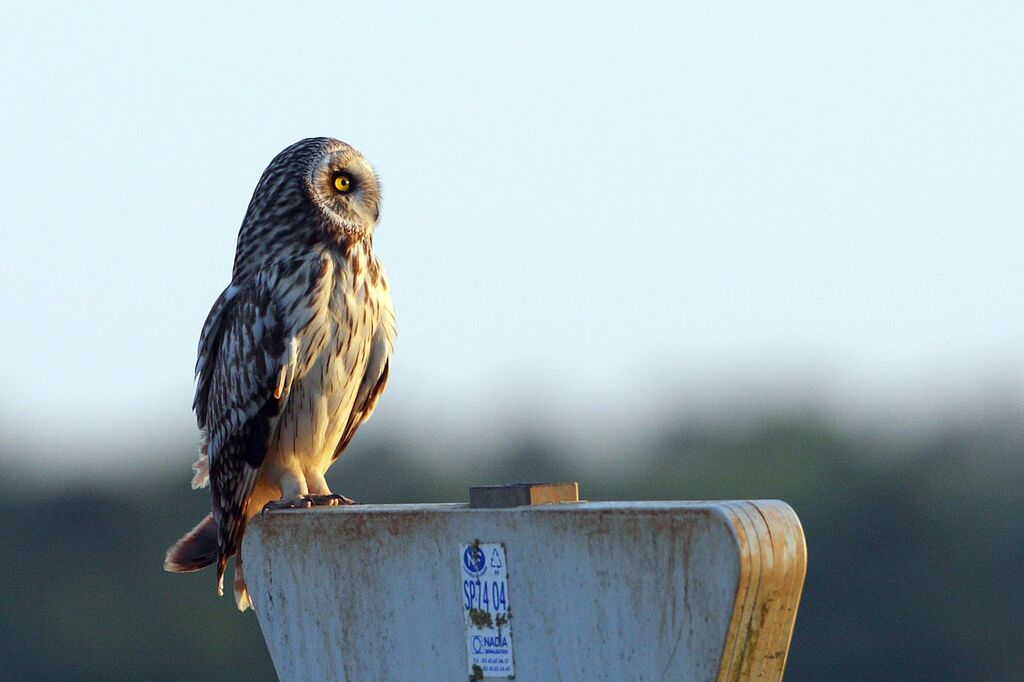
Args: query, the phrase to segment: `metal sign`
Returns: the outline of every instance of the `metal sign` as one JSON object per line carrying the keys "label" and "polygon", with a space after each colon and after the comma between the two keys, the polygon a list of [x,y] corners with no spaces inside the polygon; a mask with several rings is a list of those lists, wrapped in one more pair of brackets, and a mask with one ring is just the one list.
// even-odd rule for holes
{"label": "metal sign", "polygon": [[514,676],[514,669],[506,552],[503,544],[476,542],[460,545],[459,556],[461,584],[460,595],[464,613],[468,672],[470,680],[481,680],[487,678],[510,678]]}

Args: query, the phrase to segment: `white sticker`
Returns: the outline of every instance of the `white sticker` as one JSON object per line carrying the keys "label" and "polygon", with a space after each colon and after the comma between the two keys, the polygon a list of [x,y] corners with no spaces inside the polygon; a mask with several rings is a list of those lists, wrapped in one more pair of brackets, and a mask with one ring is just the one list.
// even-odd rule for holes
{"label": "white sticker", "polygon": [[480,680],[486,678],[513,678],[514,671],[506,552],[503,544],[474,542],[460,546],[459,556],[462,600],[466,630],[468,672],[470,680]]}

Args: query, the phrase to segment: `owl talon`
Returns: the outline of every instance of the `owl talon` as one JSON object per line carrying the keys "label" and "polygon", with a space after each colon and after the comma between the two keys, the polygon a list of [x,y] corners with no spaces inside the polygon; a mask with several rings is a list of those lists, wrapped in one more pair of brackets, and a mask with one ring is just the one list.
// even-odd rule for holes
{"label": "owl talon", "polygon": [[328,506],[351,505],[357,504],[356,502],[342,495],[333,493],[324,495],[306,495],[303,499],[308,500],[313,506]]}
{"label": "owl talon", "polygon": [[267,502],[261,510],[261,516],[268,511],[287,509],[308,508],[313,506],[313,502],[306,497],[302,497],[297,499],[284,499]]}

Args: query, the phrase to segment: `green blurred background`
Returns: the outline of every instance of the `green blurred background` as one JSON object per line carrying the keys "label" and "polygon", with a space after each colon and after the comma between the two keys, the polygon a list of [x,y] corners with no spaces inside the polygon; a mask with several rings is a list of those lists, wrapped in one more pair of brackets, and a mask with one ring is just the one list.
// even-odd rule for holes
{"label": "green blurred background", "polygon": [[[1017,680],[1024,663],[1024,513],[1022,509],[1024,436],[1019,420],[989,418],[949,424],[927,435],[905,436],[841,428],[827,415],[798,410],[733,422],[729,415],[669,421],[641,437],[610,444],[616,458],[597,467],[571,445],[525,431],[471,460],[456,457],[449,463],[414,433],[359,438],[331,474],[332,487],[364,502],[465,501],[469,485],[524,480],[578,480],[587,499],[783,498],[802,518],[809,547],[809,570],[788,665],[788,680],[914,679]],[[216,598],[211,571],[172,576],[160,570],[164,549],[207,510],[207,491],[188,491],[190,442],[162,443],[167,460],[181,463],[105,485],[51,487],[37,482],[28,484],[8,465],[3,477],[1,563],[5,567],[0,617],[5,633],[0,644],[5,679],[271,679],[275,677],[253,613],[238,614],[229,596]],[[47,456],[42,452],[6,451],[6,462]]]}

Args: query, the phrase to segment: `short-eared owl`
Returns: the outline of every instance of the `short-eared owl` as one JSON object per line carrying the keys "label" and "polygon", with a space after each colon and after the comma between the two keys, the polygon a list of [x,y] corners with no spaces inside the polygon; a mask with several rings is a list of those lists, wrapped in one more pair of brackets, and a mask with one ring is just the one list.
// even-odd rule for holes
{"label": "short-eared owl", "polygon": [[216,562],[218,593],[223,592],[223,576],[228,558],[235,556],[235,597],[240,610],[251,606],[238,553],[247,520],[264,508],[337,504],[349,501],[329,490],[324,475],[374,409],[387,383],[395,326],[387,279],[371,249],[374,228],[379,218],[379,182],[370,164],[349,144],[329,138],[309,138],[288,147],[274,158],[258,182],[239,232],[231,282],[214,303],[200,335],[194,407],[203,442],[192,487],[210,484],[213,512],[168,550],[164,568],[174,572],[192,571]]}

